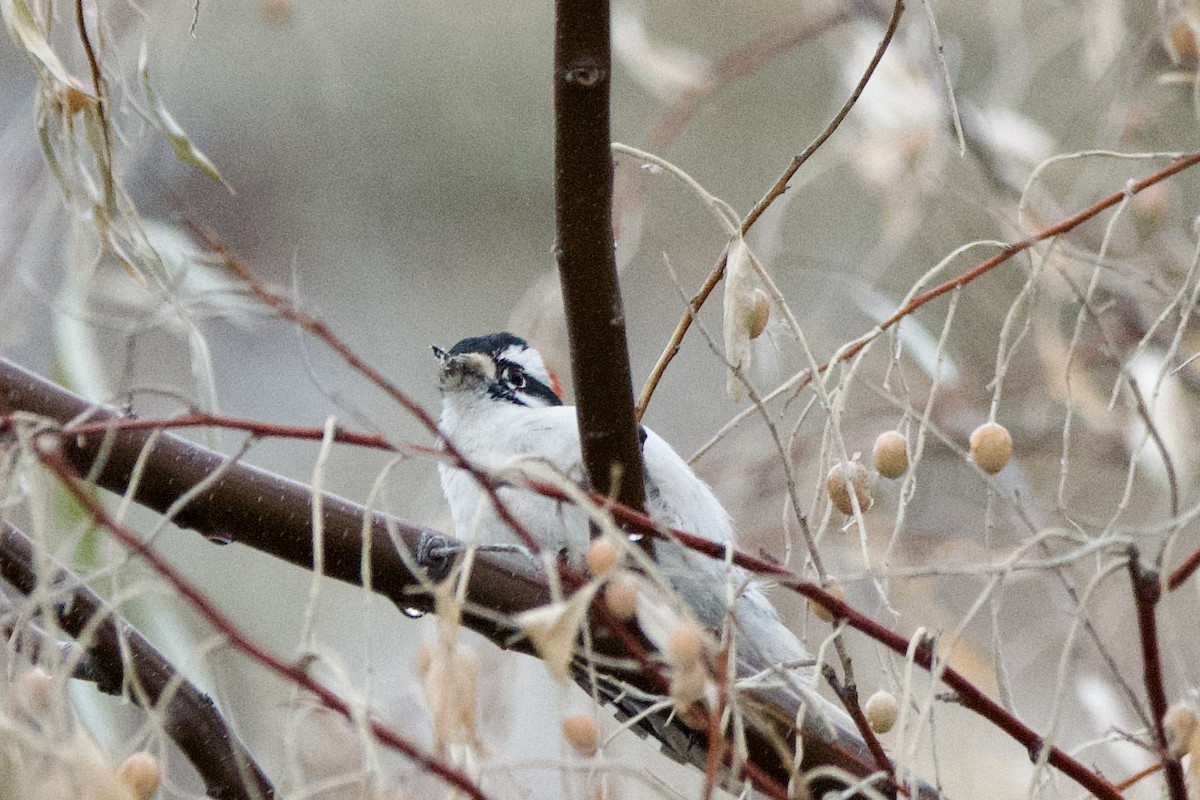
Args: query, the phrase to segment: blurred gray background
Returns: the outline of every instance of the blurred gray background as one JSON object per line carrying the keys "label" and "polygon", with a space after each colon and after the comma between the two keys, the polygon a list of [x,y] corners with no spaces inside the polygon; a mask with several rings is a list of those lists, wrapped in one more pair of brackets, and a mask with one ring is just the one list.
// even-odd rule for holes
{"label": "blurred gray background", "polygon": [[[554,302],[549,4],[209,2],[194,9],[185,2],[103,8],[102,54],[114,86],[118,172],[144,218],[209,226],[266,282],[285,289],[426,408],[437,410],[433,345],[506,328],[531,337],[566,378],[565,342]],[[1177,52],[1175,7],[1099,0],[1076,4],[943,1],[933,5],[969,144],[960,156],[927,15],[913,2],[879,76],[843,128],[803,170],[751,238],[797,315],[818,362],[887,316],[920,277],[956,247],[978,239],[1019,239],[1165,163],[1085,160],[1047,171],[1019,223],[1015,202],[1034,165],[1053,155],[1085,149],[1184,150],[1197,141],[1189,74],[1195,53]],[[997,512],[959,450],[931,441],[925,476],[900,538],[891,535],[899,489],[881,484],[868,545],[820,511],[820,478],[828,467],[827,411],[799,415],[810,394],[778,412],[810,513],[851,593],[869,613],[885,613],[859,552],[891,553],[896,570],[942,562],[984,563],[1029,535],[1022,526],[1066,524],[1055,494],[1062,468],[1061,424],[1073,401],[1055,387],[1077,305],[1070,281],[1086,285],[1104,221],[1088,226],[1056,253],[1029,318],[1039,322],[1004,375],[1000,418],[1011,426],[1023,458],[1000,486],[1022,500]],[[148,325],[155,304],[117,266],[102,259],[93,272],[39,150],[32,103],[38,84],[29,58],[10,42],[0,45],[2,353],[104,401],[152,386],[202,403],[179,324]],[[765,37],[743,52],[773,56],[741,79],[716,83],[694,118],[659,151],[744,214],[839,108],[883,29],[864,5],[812,40],[787,49]],[[334,686],[365,691],[382,715],[418,738],[428,735],[413,677],[413,652],[429,628],[343,586],[320,585],[315,640],[298,641],[311,578],[237,546],[219,549],[175,530],[156,542],[254,635],[284,655],[319,644]],[[258,311],[234,310],[227,287],[195,289],[212,305],[193,317],[211,349],[212,381],[223,414],[317,427],[332,413],[351,426],[383,431],[398,442],[430,443],[430,435],[316,342]],[[613,96],[613,139],[644,148],[680,93],[735,69],[720,58],[772,33],[784,38],[840,5],[740,2],[620,4]],[[623,160],[619,245],[636,392],[696,289],[722,252],[726,239],[710,212],[679,183]],[[563,756],[556,719],[588,704],[574,689],[553,686],[538,663],[484,649],[483,732],[496,797],[582,792],[556,772],[524,763]],[[1104,252],[1103,300],[1122,310],[1128,346],[1181,284],[1189,262],[1197,179],[1185,174],[1133,209]],[[1034,265],[1017,260],[964,291],[944,354],[935,424],[959,442],[988,415],[1001,325]],[[1004,596],[1003,616],[1020,712],[1048,725],[1047,697],[1068,697],[1071,745],[1134,721],[1121,710],[1106,716],[1054,681],[1063,635],[1077,612],[1040,583]],[[937,303],[905,325],[906,363],[889,380],[887,345],[875,349],[840,402],[847,452],[868,451],[876,433],[923,409],[947,303]],[[279,734],[295,716],[289,690],[222,650],[191,662],[270,770],[297,763],[331,775],[342,764],[319,765],[323,733],[296,724],[295,741]],[[791,518],[776,457],[760,427],[748,426],[697,464],[742,526],[748,548],[781,557]],[[725,395],[725,367],[694,330],[655,396],[645,421],[687,456],[741,408]],[[1113,502],[1124,487],[1130,414],[1123,408],[1086,415],[1065,492],[1084,510]],[[925,579],[894,584],[897,629],[954,629],[984,583],[982,577]],[[1024,793],[1028,761],[1010,744],[954,750],[965,766],[941,777],[962,795]],[[144,40],[154,89],[189,136],[217,165],[236,195],[176,160],[164,138],[138,114],[137,57]],[[109,390],[97,397],[63,363],[64,286],[82,271],[99,286],[91,315],[76,315]],[[386,476],[387,508],[415,522],[447,527],[433,464],[406,460]],[[329,489],[363,502],[390,457],[339,448],[324,475]],[[762,392],[808,363],[775,314],[752,378]],[[269,440],[254,446],[249,462],[310,481],[315,447]],[[131,609],[184,662],[207,634],[183,612],[166,617]],[[623,740],[612,754],[682,787],[696,775],[654,762],[652,748]],[[66,7],[55,4],[57,50],[74,75],[87,75]],[[984,685],[994,677],[985,626],[961,656]],[[1165,486],[1149,466],[1133,503],[1161,515]],[[888,685],[896,674],[877,653],[862,655],[863,686]],[[179,411],[180,403],[139,392],[133,408],[146,415]],[[818,644],[827,631],[786,598],[783,606]],[[700,316],[704,329],[721,339],[719,292]],[[1103,755],[1115,774],[1142,762],[1132,749]],[[1045,633],[1030,632],[1024,619],[1052,606]],[[954,263],[940,281],[994,252],[983,248]],[[642,782],[629,781],[618,796],[655,796]],[[215,442],[230,451],[241,439],[224,432]],[[1197,671],[1181,665],[1180,692]],[[1183,424],[1176,452],[1193,444]],[[1096,381],[1102,407],[1112,384]]]}

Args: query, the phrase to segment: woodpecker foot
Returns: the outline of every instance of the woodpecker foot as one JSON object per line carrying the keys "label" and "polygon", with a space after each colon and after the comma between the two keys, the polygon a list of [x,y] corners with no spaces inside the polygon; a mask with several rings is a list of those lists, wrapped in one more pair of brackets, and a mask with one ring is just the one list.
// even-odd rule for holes
{"label": "woodpecker foot", "polygon": [[[423,532],[419,538],[415,554],[417,565],[426,571],[428,577],[435,582],[442,580],[448,575],[456,559],[469,547],[458,540],[430,532]],[[489,543],[491,544],[474,545],[473,549],[477,552],[517,554],[530,557],[528,549],[520,545],[505,543]]]}
{"label": "woodpecker foot", "polygon": [[465,549],[463,545],[456,540],[435,533],[423,532],[418,541],[415,555],[417,564],[426,571],[428,577],[435,582],[442,580],[448,575],[455,560]]}

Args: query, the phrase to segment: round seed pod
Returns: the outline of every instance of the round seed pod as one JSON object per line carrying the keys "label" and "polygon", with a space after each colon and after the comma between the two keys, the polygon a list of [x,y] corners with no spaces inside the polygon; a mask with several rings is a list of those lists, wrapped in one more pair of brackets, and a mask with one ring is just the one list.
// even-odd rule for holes
{"label": "round seed pod", "polygon": [[867,701],[864,707],[864,712],[871,729],[877,733],[887,733],[894,725],[899,713],[898,703],[895,697],[888,692],[880,690],[874,693]]}
{"label": "round seed pod", "polygon": [[604,588],[604,596],[607,606],[617,618],[623,621],[631,620],[636,616],[639,592],[635,583],[626,577],[618,577],[608,582]]}
{"label": "round seed pod", "polygon": [[118,768],[118,774],[123,783],[129,788],[131,794],[138,800],[150,800],[157,789],[160,781],[161,773],[158,761],[148,752],[138,752],[129,756]]}
{"label": "round seed pod", "polygon": [[973,461],[987,474],[996,474],[1006,465],[1012,455],[1013,443],[1011,435],[1005,427],[997,423],[988,422],[975,429],[970,438],[970,451]]}
{"label": "round seed pod", "polygon": [[684,620],[669,635],[667,643],[667,652],[673,663],[678,665],[691,664],[698,662],[706,647],[706,635],[697,622],[690,620]]}
{"label": "round seed pod", "polygon": [[566,717],[562,722],[561,728],[564,738],[580,755],[588,757],[593,756],[597,752],[599,739],[599,732],[595,721],[591,715],[581,713]]}
{"label": "round seed pod", "polygon": [[886,431],[878,436],[873,447],[873,460],[875,468],[880,475],[886,478],[893,479],[901,476],[908,470],[907,438],[897,431]]}
{"label": "round seed pod", "polygon": [[608,538],[599,538],[591,543],[586,558],[586,562],[590,573],[597,577],[607,574],[617,562],[620,555],[620,548]]}
{"label": "round seed pod", "polygon": [[1166,31],[1169,48],[1173,53],[1175,58],[1183,59],[1197,56],[1197,40],[1195,31],[1189,23],[1184,13],[1178,13],[1170,22]]}
{"label": "round seed pod", "polygon": [[15,701],[14,705],[22,712],[36,717],[46,713],[50,708],[54,699],[54,688],[53,679],[42,670],[35,667],[21,672],[16,678],[12,687],[12,696]]}
{"label": "round seed pod", "polygon": [[[820,619],[831,624],[834,620],[834,614],[828,608],[816,601],[809,599],[808,603],[813,613]],[[835,581],[832,581],[823,587],[827,593],[839,600],[845,600],[845,593],[843,587]]]}
{"label": "round seed pod", "polygon": [[834,507],[843,514],[853,514],[852,492],[857,499],[859,507],[864,513],[870,508],[873,502],[871,491],[869,473],[859,461],[852,461],[846,464],[835,464],[827,475],[826,488]]}

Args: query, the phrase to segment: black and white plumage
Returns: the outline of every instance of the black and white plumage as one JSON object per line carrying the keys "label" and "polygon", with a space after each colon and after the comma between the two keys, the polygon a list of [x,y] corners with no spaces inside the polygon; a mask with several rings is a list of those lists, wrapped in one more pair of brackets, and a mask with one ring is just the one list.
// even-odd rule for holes
{"label": "black and white plumage", "polygon": [[[584,478],[575,407],[562,405],[555,381],[536,350],[509,332],[464,339],[448,351],[433,348],[442,362],[440,385],[442,396],[441,431],[466,459],[488,470],[500,470],[521,457],[537,459],[577,482]],[[673,541],[655,542],[656,567],[704,626],[720,631],[731,611],[739,660],[758,672],[774,669],[795,687],[810,680],[812,669],[795,665],[811,658],[796,636],[782,624],[773,606],[745,571],[693,552]],[[646,511],[657,523],[720,542],[734,541],[734,530],[728,515],[710,489],[662,438],[643,428]],[[581,509],[515,486],[500,489],[499,498],[545,551],[563,554],[573,566],[580,566],[589,546],[589,521]],[[458,538],[479,544],[522,544],[517,535],[500,517],[470,473],[445,463],[438,467]],[[812,713],[842,729],[853,729],[844,713],[805,688],[802,692]]]}

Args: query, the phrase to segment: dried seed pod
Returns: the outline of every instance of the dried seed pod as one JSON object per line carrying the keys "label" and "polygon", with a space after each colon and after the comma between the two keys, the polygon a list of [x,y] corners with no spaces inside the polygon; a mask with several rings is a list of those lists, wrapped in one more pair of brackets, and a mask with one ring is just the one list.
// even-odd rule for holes
{"label": "dried seed pod", "polygon": [[1181,11],[1173,16],[1168,22],[1166,27],[1164,44],[1172,58],[1177,63],[1182,60],[1196,57],[1198,51],[1197,46],[1197,27],[1200,27],[1200,23],[1195,20],[1186,12]]}
{"label": "dried seed pod", "polygon": [[1163,728],[1169,750],[1174,757],[1179,758],[1188,753],[1193,739],[1197,731],[1198,722],[1196,714],[1190,707],[1182,703],[1176,703],[1168,709],[1163,718]]}
{"label": "dried seed pod", "polygon": [[595,755],[598,749],[599,735],[598,726],[591,715],[581,713],[566,717],[562,722],[561,728],[564,738],[580,755],[588,757]]}
{"label": "dried seed pod", "polygon": [[670,633],[667,645],[667,652],[673,663],[678,664],[691,664],[699,661],[708,644],[707,637],[704,631],[697,622],[685,618],[677,628]]}
{"label": "dried seed pod", "polygon": [[1006,465],[1012,455],[1013,443],[1011,435],[1005,427],[997,423],[988,422],[975,429],[970,438],[970,451],[973,461],[987,474],[996,474]]}
{"label": "dried seed pod", "polygon": [[[808,603],[813,613],[820,619],[826,622],[833,622],[835,618],[833,612],[816,601],[809,599]],[[835,581],[831,581],[823,587],[828,594],[839,600],[845,600],[845,593],[843,587]]]}
{"label": "dried seed pod", "polygon": [[843,514],[853,514],[853,502],[851,498],[851,491],[857,500],[860,509],[864,512],[870,508],[873,502],[871,491],[869,473],[859,461],[852,461],[846,464],[835,464],[827,475],[826,488],[834,507]]}
{"label": "dried seed pod", "polygon": [[608,582],[604,589],[604,596],[607,606],[619,620],[626,621],[633,619],[637,613],[638,599],[639,593],[636,583],[627,577],[619,577]]}
{"label": "dried seed pod", "polygon": [[68,116],[73,116],[87,108],[94,98],[84,90],[72,84],[65,84],[57,87],[54,94],[55,100]]}
{"label": "dried seed pod", "polygon": [[597,577],[607,574],[617,562],[620,555],[620,547],[609,538],[599,538],[591,543],[586,558],[586,562],[590,573]]}
{"label": "dried seed pod", "polygon": [[293,0],[263,0],[262,8],[264,18],[267,23],[279,25],[289,22],[292,16],[292,12]]}
{"label": "dried seed pod", "polygon": [[875,468],[881,476],[891,479],[898,478],[906,472],[908,467],[907,440],[905,436],[897,431],[886,431],[878,436],[875,442],[873,450],[873,460]]}
{"label": "dried seed pod", "polygon": [[746,375],[752,364],[753,351],[750,345],[752,317],[756,308],[755,281],[749,246],[739,237],[730,243],[726,260],[723,312],[723,337],[726,359],[730,365],[726,383],[727,392],[735,402],[740,400],[743,387],[737,372]]}
{"label": "dried seed pod", "polygon": [[1172,191],[1173,187],[1165,183],[1158,183],[1147,187],[1133,197],[1132,210],[1136,220],[1146,228],[1152,230],[1157,229],[1163,222],[1173,203],[1177,200]]}
{"label": "dried seed pod", "polygon": [[418,671],[422,696],[429,713],[433,729],[433,737],[438,746],[466,744],[472,746],[478,746],[476,718],[476,688],[479,669],[478,656],[469,648],[459,645],[451,634],[449,639],[422,648],[418,655]]}
{"label": "dried seed pod", "polygon": [[44,714],[50,709],[54,695],[53,679],[40,668],[35,667],[21,672],[14,681],[11,694],[14,706],[20,711],[34,717]]}
{"label": "dried seed pod", "polygon": [[894,725],[899,713],[899,707],[896,699],[891,693],[881,690],[874,693],[867,701],[864,707],[864,712],[871,729],[877,733],[887,733]]}
{"label": "dried seed pod", "polygon": [[146,752],[138,752],[129,756],[118,768],[118,775],[136,800],[150,800],[157,789],[160,781],[161,773],[159,765],[154,756]]}
{"label": "dried seed pod", "polygon": [[757,339],[765,329],[769,320],[771,310],[769,297],[763,289],[759,288],[754,290],[754,304],[748,321],[750,339]]}

